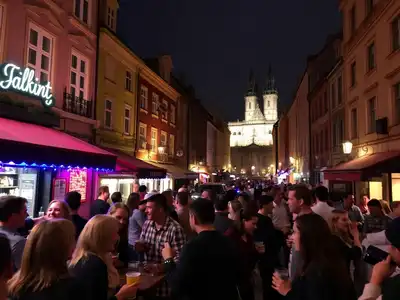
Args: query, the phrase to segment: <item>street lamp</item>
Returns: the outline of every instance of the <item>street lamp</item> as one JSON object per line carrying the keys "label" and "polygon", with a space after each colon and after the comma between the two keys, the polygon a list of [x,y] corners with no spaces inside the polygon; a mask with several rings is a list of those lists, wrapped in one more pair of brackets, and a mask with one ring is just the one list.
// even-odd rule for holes
{"label": "street lamp", "polygon": [[351,154],[353,145],[352,142],[348,141],[344,141],[346,142],[343,142],[342,147],[343,145],[343,153],[346,154]]}
{"label": "street lamp", "polygon": [[255,166],[253,166],[250,168],[254,171],[255,170]]}

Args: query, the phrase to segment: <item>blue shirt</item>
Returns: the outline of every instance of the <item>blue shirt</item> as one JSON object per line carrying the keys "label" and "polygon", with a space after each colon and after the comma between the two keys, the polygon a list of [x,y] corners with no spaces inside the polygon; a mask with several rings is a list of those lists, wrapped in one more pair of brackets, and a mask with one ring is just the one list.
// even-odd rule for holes
{"label": "blue shirt", "polygon": [[140,211],[139,209],[135,209],[132,214],[132,215],[129,219],[129,225],[128,230],[129,230],[128,234],[129,234],[128,238],[130,246],[131,245],[135,245],[136,241],[138,241],[140,238],[141,233],[143,224],[146,220],[146,216],[144,212]]}

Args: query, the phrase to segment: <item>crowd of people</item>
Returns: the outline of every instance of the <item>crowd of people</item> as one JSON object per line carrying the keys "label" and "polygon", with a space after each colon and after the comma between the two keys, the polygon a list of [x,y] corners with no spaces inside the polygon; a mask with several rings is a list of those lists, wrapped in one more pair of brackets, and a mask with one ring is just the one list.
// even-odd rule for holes
{"label": "crowd of people", "polygon": [[141,263],[154,274],[164,275],[163,279],[145,299],[209,300],[276,300],[280,299],[323,300],[345,300],[400,299],[400,277],[396,271],[400,261],[400,204],[395,202],[389,207],[379,200],[365,198],[356,206],[353,194],[348,194],[339,202],[330,202],[328,189],[322,185],[314,188],[304,185],[276,185],[267,182],[252,184],[238,182],[222,195],[214,195],[212,190],[205,190],[198,199],[192,200],[185,185],[175,193],[169,190],[162,193],[155,191],[148,192],[146,186],[141,186],[124,202],[120,193],[110,194],[107,186],[100,187],[97,199],[91,203],[89,221],[78,214],[82,196],[77,192],[69,192],[63,201],[51,201],[44,216],[33,218],[27,216],[26,199],[14,196],[0,196],[0,299],[24,300],[71,299],[105,300],[110,299],[130,299],[141,296],[137,284],[121,284],[120,270],[133,263]]}

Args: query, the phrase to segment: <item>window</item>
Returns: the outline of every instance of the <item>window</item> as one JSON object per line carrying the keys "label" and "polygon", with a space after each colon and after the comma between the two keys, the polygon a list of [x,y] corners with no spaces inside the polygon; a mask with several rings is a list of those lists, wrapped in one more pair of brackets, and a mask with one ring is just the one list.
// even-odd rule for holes
{"label": "window", "polygon": [[249,100],[248,104],[248,108],[250,111],[251,107],[251,102]]}
{"label": "window", "polygon": [[323,112],[324,114],[328,112],[329,108],[328,97],[328,93],[325,89],[324,96],[324,110]]}
{"label": "window", "polygon": [[159,97],[156,93],[152,93],[152,114],[159,116],[158,115],[158,109],[159,101]]}
{"label": "window", "polygon": [[51,73],[53,50],[53,38],[46,32],[42,29],[32,24],[30,25],[29,34],[28,48],[27,59],[27,64],[29,68],[35,70],[35,74],[41,83],[49,82],[51,78]]}
{"label": "window", "polygon": [[176,120],[175,110],[175,106],[174,105],[170,105],[170,123],[175,124]]}
{"label": "window", "polygon": [[268,99],[267,103],[267,107],[270,107],[270,101]]}
{"label": "window", "polygon": [[343,119],[340,119],[339,124],[338,142],[341,144],[344,140],[344,123]]}
{"label": "window", "polygon": [[79,54],[74,52],[72,55],[71,60],[70,83],[70,94],[83,99],[88,99],[88,90],[87,86],[88,80],[88,66],[87,59]]}
{"label": "window", "polygon": [[334,81],[331,86],[331,101],[333,109],[335,106],[336,108],[336,87]]}
{"label": "window", "polygon": [[157,152],[157,146],[158,148],[157,141],[157,137],[158,131],[157,129],[152,127],[151,130],[151,151],[155,153]]}
{"label": "window", "polygon": [[358,136],[358,122],[357,109],[355,108],[354,107],[351,111],[351,139],[357,138]]}
{"label": "window", "polygon": [[351,9],[349,13],[349,22],[350,32],[353,34],[355,32],[356,28],[356,6],[354,5]]}
{"label": "window", "polygon": [[89,20],[89,0],[75,0],[74,13],[76,17],[86,24],[88,24]]}
{"label": "window", "polygon": [[351,64],[350,71],[350,86],[353,87],[356,85],[356,63],[355,61]]}
{"label": "window", "polygon": [[336,120],[333,124],[332,137],[332,144],[333,146],[337,146],[338,145],[337,136],[337,122]]}
{"label": "window", "polygon": [[376,97],[374,97],[368,100],[368,133],[372,133],[375,132],[376,126]]}
{"label": "window", "polygon": [[130,92],[132,92],[132,73],[130,71],[126,71],[125,85],[125,89]]}
{"label": "window", "polygon": [[107,99],[106,101],[105,99],[105,109],[104,126],[107,128],[112,128],[112,101]]}
{"label": "window", "polygon": [[148,88],[142,85],[141,84],[140,93],[140,108],[146,110],[147,110],[148,104]]}
{"label": "window", "polygon": [[343,99],[342,98],[343,89],[342,84],[343,84],[342,81],[342,76],[339,76],[337,80],[337,104],[339,105],[341,104]]}
{"label": "window", "polygon": [[147,143],[147,125],[142,123],[139,123],[139,148],[142,149],[146,149]]}
{"label": "window", "polygon": [[124,133],[128,135],[132,134],[131,133],[131,106],[127,105],[125,105],[124,120]]}
{"label": "window", "polygon": [[394,98],[395,114],[395,121],[396,123],[400,123],[400,82],[399,82],[393,86],[394,94]]}
{"label": "window", "polygon": [[395,51],[400,49],[400,15],[399,15],[392,21],[391,25],[392,29],[392,51]]}
{"label": "window", "polygon": [[375,60],[375,45],[376,44],[372,43],[368,46],[367,51],[367,71],[371,71],[371,70],[375,69],[376,65]]}
{"label": "window", "polygon": [[170,156],[174,156],[175,144],[175,139],[174,135],[170,134],[169,137],[169,154]]}
{"label": "window", "polygon": [[367,0],[365,1],[366,3],[366,16],[369,16],[373,10],[374,6],[374,0]]}
{"label": "window", "polygon": [[107,26],[111,29],[115,31],[115,10],[113,8],[109,7],[107,9]]}
{"label": "window", "polygon": [[162,108],[161,112],[162,118],[163,120],[167,120],[168,104],[168,102],[164,99],[163,98],[162,104]]}
{"label": "window", "polygon": [[167,145],[167,133],[165,131],[161,131],[160,140],[160,146],[162,147],[166,147]]}

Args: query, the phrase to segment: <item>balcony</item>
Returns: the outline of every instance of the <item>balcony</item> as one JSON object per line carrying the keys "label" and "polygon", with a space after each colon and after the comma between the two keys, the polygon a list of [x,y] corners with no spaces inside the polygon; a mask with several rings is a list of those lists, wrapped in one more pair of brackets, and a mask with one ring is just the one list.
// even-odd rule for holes
{"label": "balcony", "polygon": [[63,110],[69,113],[88,118],[93,119],[93,110],[92,106],[93,102],[79,97],[77,97],[71,94],[69,94],[65,91],[63,96],[64,100],[63,105]]}

